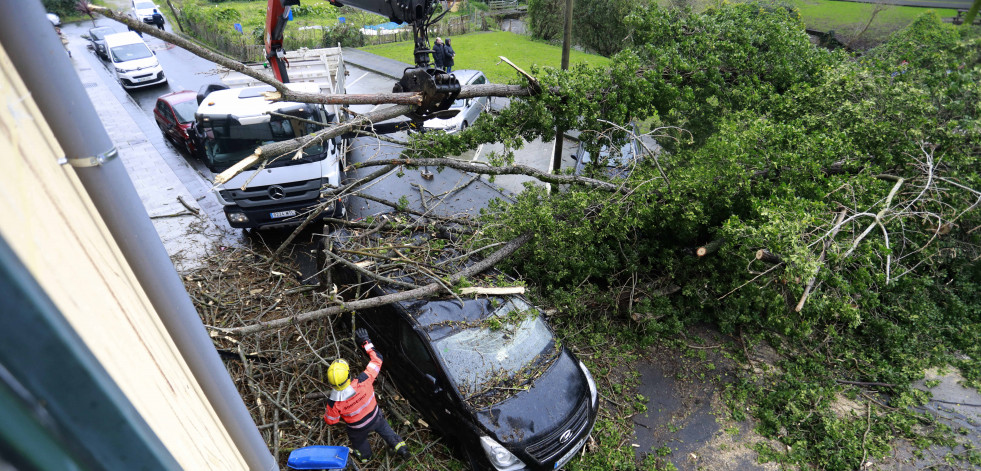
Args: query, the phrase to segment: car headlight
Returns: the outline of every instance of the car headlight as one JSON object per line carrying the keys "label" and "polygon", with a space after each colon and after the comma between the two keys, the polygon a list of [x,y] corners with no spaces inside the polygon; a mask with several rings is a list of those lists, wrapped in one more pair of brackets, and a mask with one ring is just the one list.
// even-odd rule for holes
{"label": "car headlight", "polygon": [[124,74],[129,72],[131,70],[118,67],[115,68],[115,69],[117,73]]}
{"label": "car headlight", "polygon": [[494,467],[501,471],[507,471],[520,469],[525,467],[524,463],[508,450],[500,444],[488,436],[481,436],[480,441],[483,448],[489,460]]}
{"label": "car headlight", "polygon": [[244,213],[240,212],[232,212],[227,214],[227,218],[231,223],[244,224],[249,222],[248,217]]}
{"label": "car headlight", "polygon": [[598,404],[598,391],[594,380],[587,368],[582,361],[579,361],[579,365],[585,375],[590,392],[591,400],[591,404]]}

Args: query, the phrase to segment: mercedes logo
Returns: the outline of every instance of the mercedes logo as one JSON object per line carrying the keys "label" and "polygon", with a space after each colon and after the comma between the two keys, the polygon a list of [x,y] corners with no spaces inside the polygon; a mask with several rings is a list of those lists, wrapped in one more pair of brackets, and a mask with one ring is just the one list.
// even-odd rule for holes
{"label": "mercedes logo", "polygon": [[563,444],[570,440],[571,436],[572,438],[572,433],[571,429],[564,431],[564,433],[559,437],[559,442]]}
{"label": "mercedes logo", "polygon": [[274,200],[279,200],[285,198],[285,191],[282,187],[277,185],[269,186],[268,193],[269,197]]}

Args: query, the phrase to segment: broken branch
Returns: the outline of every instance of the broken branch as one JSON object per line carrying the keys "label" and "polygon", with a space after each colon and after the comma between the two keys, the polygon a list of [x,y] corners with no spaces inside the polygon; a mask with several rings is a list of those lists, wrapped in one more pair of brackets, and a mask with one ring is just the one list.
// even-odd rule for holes
{"label": "broken branch", "polygon": [[[435,295],[445,289],[438,283],[432,283],[420,288],[347,303],[301,314],[242,327],[232,328],[219,328],[211,326],[209,328],[226,334],[237,335],[246,335],[278,328],[288,325],[301,323],[323,318],[331,315],[385,305],[405,300],[423,298]],[[533,238],[533,233],[525,233],[510,241],[503,247],[486,258],[450,276],[447,284],[451,285],[457,281],[480,273],[490,268],[503,259],[512,254]]]}

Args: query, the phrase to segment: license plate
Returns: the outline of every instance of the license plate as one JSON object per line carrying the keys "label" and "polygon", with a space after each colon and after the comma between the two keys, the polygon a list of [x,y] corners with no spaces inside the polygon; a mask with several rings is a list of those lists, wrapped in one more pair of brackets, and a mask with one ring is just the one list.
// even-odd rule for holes
{"label": "license plate", "polygon": [[152,76],[148,76],[144,77],[138,77],[133,79],[134,82],[143,82],[151,80],[154,77]]}
{"label": "license plate", "polygon": [[561,468],[564,465],[575,456],[582,449],[588,436],[581,440],[565,455],[556,462],[554,468],[555,469]]}
{"label": "license plate", "polygon": [[270,213],[270,217],[273,219],[288,217],[295,216],[298,214],[295,210],[287,210],[289,211],[284,211],[274,212]]}

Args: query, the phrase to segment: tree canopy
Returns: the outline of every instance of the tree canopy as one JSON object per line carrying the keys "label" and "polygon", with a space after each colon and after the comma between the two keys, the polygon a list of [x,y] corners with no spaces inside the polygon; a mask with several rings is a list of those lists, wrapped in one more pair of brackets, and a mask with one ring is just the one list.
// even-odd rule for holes
{"label": "tree canopy", "polygon": [[[579,129],[590,150],[625,138],[628,123],[636,120],[655,129],[664,152],[636,162],[618,192],[571,186],[553,194],[529,188],[512,204],[500,203],[485,215],[489,236],[505,240],[532,232],[534,241],[520,249],[511,265],[561,308],[581,312],[576,296],[592,292],[591,316],[627,311],[653,330],[708,320],[730,333],[761,332],[797,356],[789,366],[806,373],[793,381],[813,381],[822,398],[835,393],[826,382],[837,375],[862,375],[863,380],[903,385],[920,376],[925,366],[944,362],[959,365],[976,387],[981,379],[980,231],[981,45],[974,31],[949,26],[928,12],[883,45],[860,55],[814,48],[795,14],[746,4],[720,6],[699,14],[648,7],[630,16],[632,46],[616,55],[609,71],[537,69],[534,73],[545,89],[559,90],[522,100],[459,137],[444,137],[424,152],[451,152],[480,141],[512,142],[539,137],[547,139],[555,129]],[[864,449],[830,451],[819,444],[842,432],[835,417],[807,412],[812,407],[786,395],[801,394],[801,383],[785,383],[755,398],[764,431],[773,436],[793,423],[798,429],[780,439],[799,447],[790,458],[839,469],[853,469]],[[909,434],[909,423],[877,422],[880,446],[897,427]],[[817,355],[804,355],[832,339],[838,345]],[[707,256],[694,255],[697,247],[713,247]]]}

